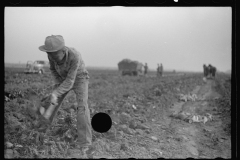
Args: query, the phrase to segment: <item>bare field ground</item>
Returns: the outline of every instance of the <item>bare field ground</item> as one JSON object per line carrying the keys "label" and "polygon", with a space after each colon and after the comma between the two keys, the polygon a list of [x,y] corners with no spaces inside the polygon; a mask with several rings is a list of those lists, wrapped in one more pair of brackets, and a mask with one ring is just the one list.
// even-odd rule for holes
{"label": "bare field ground", "polygon": [[[164,74],[169,76],[158,78],[154,76],[156,72],[152,72],[146,77],[142,76],[136,77],[124,76],[120,76],[118,72],[113,70],[89,70],[90,75],[89,92],[89,107],[91,111],[91,117],[98,112],[103,112],[107,113],[111,116],[113,123],[112,128],[106,133],[101,134],[93,131],[93,143],[97,149],[92,158],[186,158],[190,157],[195,158],[231,158],[231,83],[230,76],[223,74],[217,75],[216,79],[208,79],[205,83],[201,74]],[[74,148],[74,142],[76,139],[76,113],[71,114],[69,108],[74,104],[75,96],[70,92],[59,111],[55,121],[52,125],[50,131],[44,134],[41,134],[34,130],[33,125],[36,120],[29,114],[27,108],[32,104],[27,98],[28,93],[34,91],[41,98],[45,95],[51,92],[52,79],[50,74],[24,74],[22,68],[5,68],[5,83],[4,122],[5,158],[82,158],[69,153],[68,150]],[[196,122],[193,117],[199,115],[207,117],[207,122]],[[196,94],[195,98],[183,99],[180,94],[184,95],[191,94]]]}

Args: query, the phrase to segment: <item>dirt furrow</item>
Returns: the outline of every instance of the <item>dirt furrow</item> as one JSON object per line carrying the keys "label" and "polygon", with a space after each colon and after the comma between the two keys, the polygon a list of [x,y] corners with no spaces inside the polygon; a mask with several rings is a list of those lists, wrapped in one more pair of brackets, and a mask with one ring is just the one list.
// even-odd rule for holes
{"label": "dirt furrow", "polygon": [[[212,101],[221,97],[221,95],[214,91],[215,81],[209,80],[204,86],[198,86],[191,92],[196,94],[201,100],[193,102],[177,102],[173,107],[169,109],[170,115],[174,115],[176,116],[164,117],[170,127],[174,129],[175,133],[180,139],[180,146],[184,146],[183,150],[188,154],[184,154],[184,158],[190,157],[199,158],[216,158],[216,156],[222,155],[222,157],[230,157],[231,151],[231,147],[230,143],[231,139],[230,137],[219,138],[221,135],[215,135],[219,132],[222,133],[222,123],[221,119],[213,118],[213,120],[208,119],[206,123],[199,122],[193,123],[189,123],[189,121],[185,119],[187,117],[180,117],[185,113],[189,113],[192,115],[205,115],[210,113],[212,116],[214,107],[209,105],[208,101]],[[228,142],[223,145],[219,144],[223,142],[223,138]],[[226,147],[224,151],[224,149],[224,145]],[[222,154],[219,152],[224,152]]]}

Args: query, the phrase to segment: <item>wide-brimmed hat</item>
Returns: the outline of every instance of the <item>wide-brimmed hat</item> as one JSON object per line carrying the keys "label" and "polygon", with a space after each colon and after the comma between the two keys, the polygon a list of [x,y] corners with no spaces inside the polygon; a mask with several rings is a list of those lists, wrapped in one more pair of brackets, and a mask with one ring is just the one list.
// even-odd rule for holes
{"label": "wide-brimmed hat", "polygon": [[40,50],[46,52],[55,52],[59,50],[60,50],[65,47],[65,43],[63,37],[60,35],[54,35],[46,37],[45,41],[45,45],[40,46],[39,49]]}

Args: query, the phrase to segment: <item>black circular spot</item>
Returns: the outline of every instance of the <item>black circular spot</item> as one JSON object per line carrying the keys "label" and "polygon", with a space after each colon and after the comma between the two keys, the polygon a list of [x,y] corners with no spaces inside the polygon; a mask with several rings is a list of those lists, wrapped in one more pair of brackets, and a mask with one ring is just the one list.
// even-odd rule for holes
{"label": "black circular spot", "polygon": [[104,113],[99,112],[101,113],[97,113],[92,117],[91,124],[93,129],[97,132],[103,133],[108,131],[111,127],[112,126],[112,122],[111,118],[108,114]]}

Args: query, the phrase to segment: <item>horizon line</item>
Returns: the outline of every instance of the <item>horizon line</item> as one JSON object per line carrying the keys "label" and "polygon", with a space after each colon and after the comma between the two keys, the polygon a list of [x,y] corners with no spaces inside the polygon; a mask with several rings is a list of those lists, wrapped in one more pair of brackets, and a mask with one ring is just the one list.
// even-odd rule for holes
{"label": "horizon line", "polygon": [[[87,66],[85,67],[90,69],[92,68],[107,69],[114,70],[118,70],[118,67],[108,66]],[[204,72],[199,70],[199,71],[184,70],[180,70],[166,68],[166,69],[163,70],[170,72],[169,71],[173,72],[173,70],[175,70],[177,72]],[[13,63],[8,62],[4,62],[4,64],[11,65],[25,65],[25,63],[17,63],[11,62]],[[227,71],[218,71],[221,72],[228,72],[232,70],[230,69],[225,70]],[[156,69],[149,68],[149,71],[156,71]]]}

